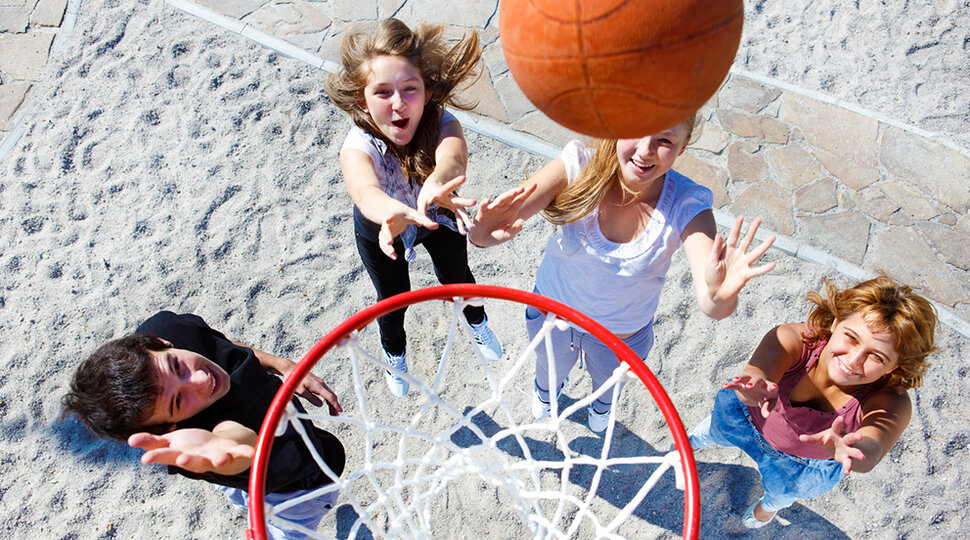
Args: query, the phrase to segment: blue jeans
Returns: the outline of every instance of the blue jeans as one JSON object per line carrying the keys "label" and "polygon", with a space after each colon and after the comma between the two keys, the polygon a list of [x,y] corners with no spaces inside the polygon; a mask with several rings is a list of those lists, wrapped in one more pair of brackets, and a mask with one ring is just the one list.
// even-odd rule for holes
{"label": "blue jeans", "polygon": [[755,461],[761,474],[764,493],[761,505],[766,512],[773,512],[791,506],[796,500],[816,497],[832,489],[843,478],[842,465],[831,459],[817,459],[798,457],[775,449],[768,443],[754,425],[747,407],[738,398],[734,390],[722,389],[717,393],[712,413],[690,433],[691,446],[696,450],[715,444],[739,448]]}
{"label": "blue jeans", "polygon": [[[556,379],[553,386],[559,388],[578,359],[581,350],[585,356],[585,366],[591,377],[593,390],[597,389],[612,376],[614,371],[620,363],[614,352],[597,338],[570,326],[567,330],[554,329],[550,334],[556,370]],[[549,388],[542,388],[549,384],[549,361],[544,344],[540,343],[536,348],[536,370],[535,387],[540,398],[549,404]],[[654,342],[652,322],[633,335],[621,340],[627,344],[640,359],[646,358]],[[544,317],[536,308],[529,306],[526,311],[526,325],[531,340],[537,335],[544,321]],[[591,404],[596,412],[603,413],[610,410],[613,397],[612,391],[607,391]]]}
{"label": "blue jeans", "polygon": [[[336,505],[339,491],[335,490],[304,502],[275,515],[288,521],[298,524],[314,531],[324,515]],[[311,538],[301,532],[295,530],[283,528],[267,520],[267,534],[274,540],[302,540]],[[230,502],[244,509],[248,509],[248,492],[236,488],[224,486],[218,486],[224,493]],[[309,491],[299,490],[294,492],[284,493],[266,493],[265,502],[270,505],[276,505],[290,499],[304,495]]]}

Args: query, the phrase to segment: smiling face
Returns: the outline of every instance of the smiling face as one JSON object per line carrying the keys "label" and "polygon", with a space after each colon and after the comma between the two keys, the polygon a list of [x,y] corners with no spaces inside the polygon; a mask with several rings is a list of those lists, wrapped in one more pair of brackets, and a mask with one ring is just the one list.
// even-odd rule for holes
{"label": "smiling face", "polygon": [[407,145],[414,137],[429,96],[426,91],[424,82],[419,70],[406,57],[383,55],[376,57],[369,61],[370,72],[363,93],[364,102],[359,105],[364,112],[368,114],[384,136],[397,146]]}
{"label": "smiling face", "polygon": [[684,122],[674,127],[659,133],[636,139],[621,139],[617,141],[617,156],[623,176],[627,181],[635,185],[641,185],[661,177],[672,167],[676,159],[685,149],[688,137],[688,127]]}
{"label": "smiling face", "polygon": [[836,320],[833,326],[832,335],[821,354],[821,365],[825,366],[829,379],[839,387],[863,385],[875,382],[893,371],[898,366],[899,354],[896,349],[896,339],[891,333],[880,331],[873,331],[873,326],[857,312],[842,321]]}
{"label": "smiling face", "polygon": [[149,351],[152,357],[156,375],[161,391],[155,402],[151,415],[145,423],[147,425],[160,425],[176,423],[189,418],[205,409],[227,394],[230,387],[229,375],[220,367],[203,356],[184,349],[169,348],[161,351]]}

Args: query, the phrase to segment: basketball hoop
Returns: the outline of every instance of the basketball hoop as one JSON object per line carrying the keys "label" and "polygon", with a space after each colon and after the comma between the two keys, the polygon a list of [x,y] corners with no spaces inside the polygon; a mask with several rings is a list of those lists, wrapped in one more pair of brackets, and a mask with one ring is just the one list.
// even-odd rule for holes
{"label": "basketball hoop", "polygon": [[[335,537],[283,521],[264,501],[264,483],[274,437],[290,424],[306,439],[301,420],[312,420],[341,439],[347,451],[347,468],[335,482],[317,489],[321,493],[339,494],[349,505],[341,521],[340,536],[355,537],[367,530],[373,536],[415,538],[441,536],[461,524],[466,512],[448,508],[450,503],[487,511],[488,522],[506,512],[526,534],[539,538],[595,537],[620,538],[623,525],[670,468],[678,488],[684,491],[683,538],[698,538],[700,517],[699,484],[687,434],[671,401],[651,370],[618,338],[581,312],[534,293],[488,285],[452,284],[407,292],[380,302],[355,314],[315,344],[284,381],[263,421],[251,470],[248,539],[267,539],[267,520],[318,538]],[[534,421],[529,409],[536,347],[545,346],[550,331],[570,325],[594,336],[615,352],[621,363],[609,381],[591,394],[561,406],[553,399],[550,417]],[[375,330],[363,330],[382,314],[434,299],[453,303],[451,322],[440,350],[440,358],[408,373],[395,372],[409,381],[412,393],[403,399],[391,398],[383,384],[384,363]],[[624,438],[613,438],[626,410],[616,399],[602,440],[569,418],[605,392],[618,392],[619,383],[640,379],[653,398],[671,434],[675,451],[623,456]],[[485,298],[532,306],[546,314],[542,330],[515,355],[509,351],[497,362],[489,362],[464,336],[472,335],[461,309]],[[329,358],[351,363],[355,403],[345,403],[341,416],[298,413],[290,403],[298,384],[327,353]],[[631,478],[645,474],[644,482],[617,489],[610,480]],[[310,451],[327,477],[335,477],[311,444]],[[638,436],[626,431],[623,436],[642,442]],[[491,322],[498,321],[490,301]],[[433,311],[429,319],[446,320]],[[409,364],[419,362],[409,351]],[[503,504],[486,502],[489,495]],[[292,507],[298,500],[279,504]]]}

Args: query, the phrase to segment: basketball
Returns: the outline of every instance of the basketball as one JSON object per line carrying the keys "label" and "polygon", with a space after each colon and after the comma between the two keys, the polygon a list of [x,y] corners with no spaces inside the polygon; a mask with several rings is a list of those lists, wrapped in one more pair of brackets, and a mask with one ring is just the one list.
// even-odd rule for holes
{"label": "basketball", "polygon": [[635,138],[655,133],[676,125],[695,112],[718,90],[733,63],[740,41],[743,19],[743,0],[578,0],[566,2],[559,0],[500,0],[500,40],[511,74],[527,98],[552,120],[574,131],[599,138]]}

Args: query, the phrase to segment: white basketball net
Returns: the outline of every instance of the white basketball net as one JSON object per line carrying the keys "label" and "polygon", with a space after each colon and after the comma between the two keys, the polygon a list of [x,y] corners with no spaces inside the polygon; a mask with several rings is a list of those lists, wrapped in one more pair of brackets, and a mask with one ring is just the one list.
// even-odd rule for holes
{"label": "white basketball net", "polygon": [[[347,450],[347,469],[331,484],[266,510],[267,520],[287,528],[299,530],[315,538],[331,538],[333,533],[313,532],[274,515],[313,497],[339,490],[341,504],[350,503],[356,515],[351,526],[346,518],[339,537],[432,538],[450,536],[468,509],[479,509],[489,520],[510,508],[518,518],[518,524],[501,523],[497,531],[478,531],[484,536],[563,538],[571,537],[622,538],[619,530],[669,468],[675,471],[677,489],[683,490],[683,473],[677,452],[651,456],[625,456],[613,446],[619,383],[640,380],[622,363],[605,386],[560,409],[556,399],[552,399],[550,417],[534,421],[530,407],[535,347],[545,346],[551,355],[550,332],[555,328],[565,329],[569,323],[549,312],[538,335],[514,358],[507,349],[501,361],[490,364],[468,338],[468,347],[457,335],[472,335],[461,310],[475,300],[455,299],[450,327],[433,378],[395,371],[410,383],[410,394],[404,399],[392,397],[385,388],[379,343],[367,351],[359,333],[354,331],[318,363],[346,354],[351,362],[356,403],[351,405],[344,394],[344,414],[334,417],[324,414],[298,414],[291,402],[277,432],[285,430],[287,421],[300,433],[320,468],[332,479],[336,476],[309,442],[301,419],[308,419],[339,437]],[[608,390],[615,393],[608,424],[598,455],[585,455],[572,448],[570,432],[595,441],[601,437],[588,430],[583,421],[569,418]],[[610,489],[602,477],[636,466],[644,480],[638,488],[626,488],[625,504],[599,496]],[[477,353],[478,369],[458,393],[452,382],[442,385],[448,370],[467,370],[469,349]],[[459,500],[465,510],[446,509]],[[463,358],[452,358],[459,347],[465,352]],[[515,525],[523,528],[518,534],[506,528]],[[483,375],[481,383],[470,381]]]}

